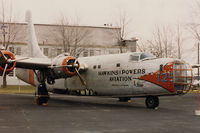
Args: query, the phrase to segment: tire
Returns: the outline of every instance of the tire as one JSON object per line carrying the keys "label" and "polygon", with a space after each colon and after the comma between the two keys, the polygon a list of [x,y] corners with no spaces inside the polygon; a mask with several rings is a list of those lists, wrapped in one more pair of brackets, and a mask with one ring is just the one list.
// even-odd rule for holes
{"label": "tire", "polygon": [[147,98],[146,96],[145,104],[146,102],[146,107],[150,109],[154,109],[158,107],[159,105],[159,100],[157,96],[148,96]]}
{"label": "tire", "polygon": [[44,84],[40,84],[37,89],[37,90],[35,94],[35,100],[34,100],[37,105],[43,105],[48,103],[49,97],[48,92],[46,88],[46,85]]}
{"label": "tire", "polygon": [[36,100],[35,100],[37,105],[40,105],[47,104],[49,99],[48,97],[37,97]]}

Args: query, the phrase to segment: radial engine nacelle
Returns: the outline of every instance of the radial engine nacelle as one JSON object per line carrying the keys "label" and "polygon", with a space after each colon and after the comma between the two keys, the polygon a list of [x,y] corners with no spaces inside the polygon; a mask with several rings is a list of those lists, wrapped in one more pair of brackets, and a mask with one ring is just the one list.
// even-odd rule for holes
{"label": "radial engine nacelle", "polygon": [[15,56],[12,52],[8,51],[0,51],[0,76],[4,75],[2,74],[7,74],[14,69],[16,65]]}
{"label": "radial engine nacelle", "polygon": [[54,75],[56,75],[56,78],[71,77],[75,75],[76,75],[80,68],[80,64],[75,57],[71,56],[67,56],[62,54],[63,55],[60,55],[53,59],[52,64],[52,66],[51,66],[53,69]]}

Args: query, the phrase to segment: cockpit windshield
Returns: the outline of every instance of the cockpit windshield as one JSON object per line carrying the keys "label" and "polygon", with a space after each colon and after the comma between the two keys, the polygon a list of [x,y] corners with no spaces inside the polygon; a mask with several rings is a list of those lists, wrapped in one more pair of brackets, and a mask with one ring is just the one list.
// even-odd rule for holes
{"label": "cockpit windshield", "polygon": [[136,61],[149,59],[156,58],[155,56],[149,53],[140,53],[136,52],[130,55],[130,60],[132,61]]}
{"label": "cockpit windshield", "polygon": [[157,57],[150,53],[142,53],[140,56],[140,60],[154,58],[155,58]]}

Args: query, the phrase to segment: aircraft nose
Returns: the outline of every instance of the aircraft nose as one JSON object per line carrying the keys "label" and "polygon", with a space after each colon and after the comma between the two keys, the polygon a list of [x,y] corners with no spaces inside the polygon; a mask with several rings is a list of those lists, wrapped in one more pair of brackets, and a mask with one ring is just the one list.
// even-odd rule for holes
{"label": "aircraft nose", "polygon": [[181,94],[182,93],[186,93],[191,87],[193,80],[193,76],[192,67],[187,63],[186,63],[183,61],[181,61],[177,60],[173,62],[173,75],[174,89],[175,89],[177,93]]}
{"label": "aircraft nose", "polygon": [[183,94],[187,92],[191,88],[193,80],[193,75],[192,68],[190,65],[183,61],[178,60],[174,60],[174,61],[166,63],[167,64],[160,64],[160,68],[158,71],[141,76],[140,79],[147,81],[160,86],[164,88],[170,92],[174,94]]}

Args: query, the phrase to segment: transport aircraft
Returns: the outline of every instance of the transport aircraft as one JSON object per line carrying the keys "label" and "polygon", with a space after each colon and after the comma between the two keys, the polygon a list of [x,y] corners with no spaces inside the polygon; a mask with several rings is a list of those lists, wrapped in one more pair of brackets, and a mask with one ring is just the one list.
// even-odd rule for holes
{"label": "transport aircraft", "polygon": [[187,93],[191,86],[193,81],[193,73],[190,65],[182,60],[169,58],[157,58],[151,54],[137,52],[118,54],[94,56],[90,57],[79,57],[80,51],[76,56],[72,56],[66,53],[61,54],[53,59],[50,59],[43,55],[40,49],[36,38],[35,31],[30,12],[27,14],[28,33],[28,47],[29,57],[15,57],[15,55],[9,51],[0,50],[0,75],[2,76],[9,73],[11,71],[16,67],[16,76],[27,83],[36,87],[35,98],[35,102],[39,105],[47,104],[49,97],[49,92],[68,95],[87,96],[100,96],[117,98],[121,101],[126,102],[132,98],[141,97],[146,98],[145,102],[147,108],[154,109],[159,106],[159,96],[164,96],[181,95]]}

